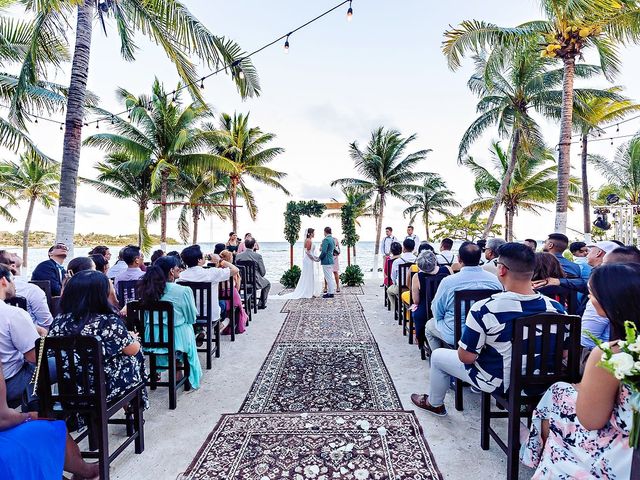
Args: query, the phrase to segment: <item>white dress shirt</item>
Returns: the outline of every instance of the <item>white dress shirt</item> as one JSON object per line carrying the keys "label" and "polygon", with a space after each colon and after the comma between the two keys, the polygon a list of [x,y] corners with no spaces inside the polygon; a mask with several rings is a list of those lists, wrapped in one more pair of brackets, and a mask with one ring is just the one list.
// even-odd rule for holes
{"label": "white dress shirt", "polygon": [[417,252],[418,248],[420,245],[420,240],[418,236],[414,234],[412,235],[408,235],[407,234],[406,239],[410,239],[414,241],[415,243],[414,252]]}
{"label": "white dress shirt", "polygon": [[182,282],[210,282],[212,285],[212,299],[211,312],[213,320],[220,318],[220,309],[218,293],[218,282],[227,281],[230,277],[230,268],[208,268],[206,269],[201,266],[194,266],[196,267],[191,267],[181,273],[180,276],[177,280],[178,283]]}
{"label": "white dress shirt", "polygon": [[391,245],[392,243],[397,242],[397,238],[395,236],[391,235],[392,236],[385,236],[382,241],[382,250],[383,254],[387,256],[390,255],[390,251]]}
{"label": "white dress shirt", "polygon": [[128,268],[127,264],[122,260],[118,260],[114,265],[110,267],[107,273],[107,276],[112,279],[116,277],[119,274],[124,271]]}
{"label": "white dress shirt", "polygon": [[28,282],[22,276],[13,276],[16,290],[16,295],[25,298],[27,302],[27,310],[33,321],[36,325],[47,328],[51,325],[53,318],[48,305],[45,292],[37,286]]}
{"label": "white dress shirt", "polygon": [[416,260],[416,256],[411,252],[403,252],[400,257],[395,260],[392,265],[392,272],[391,270],[392,280],[394,285],[398,285],[399,265],[406,263],[414,263]]}
{"label": "white dress shirt", "polygon": [[450,250],[444,250],[436,254],[436,257],[438,265],[446,265],[451,266],[455,261],[455,254]]}
{"label": "white dress shirt", "polygon": [[5,379],[9,379],[18,373],[25,361],[24,354],[34,349],[36,340],[40,337],[28,313],[19,308],[11,306],[0,300],[0,364],[2,367]]}

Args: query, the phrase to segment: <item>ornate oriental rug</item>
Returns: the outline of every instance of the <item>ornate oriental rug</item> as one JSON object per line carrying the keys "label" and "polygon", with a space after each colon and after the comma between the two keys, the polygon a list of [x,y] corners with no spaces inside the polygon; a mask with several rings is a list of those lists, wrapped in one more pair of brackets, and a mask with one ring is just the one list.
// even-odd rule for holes
{"label": "ornate oriental rug", "polygon": [[339,318],[346,310],[355,311],[363,311],[362,306],[357,296],[351,295],[346,296],[337,296],[325,299],[321,298],[301,299],[289,300],[285,302],[281,309],[281,313],[287,313],[296,312],[314,314],[320,313],[329,314],[335,314]]}
{"label": "ornate oriental rug", "polygon": [[185,478],[205,480],[219,479],[230,480],[248,479],[255,480],[289,479],[294,480],[328,480],[335,479],[358,480],[380,479],[399,480],[403,479],[424,480],[442,478],[433,460],[416,418],[412,412],[343,412],[339,413],[267,414],[243,414],[225,415],[207,440],[188,470]]}
{"label": "ornate oriental rug", "polygon": [[276,343],[272,349],[258,375],[240,411],[249,413],[260,412],[310,412],[354,410],[401,410],[402,406],[392,381],[386,369],[376,344],[370,343],[336,344],[330,343]]}
{"label": "ornate oriental rug", "polygon": [[340,343],[345,342],[349,343],[356,342],[373,342],[374,340],[362,311],[346,310],[338,319],[334,313],[322,313],[310,314],[299,312],[289,313],[277,338],[275,343],[286,342],[309,342],[326,341]]}

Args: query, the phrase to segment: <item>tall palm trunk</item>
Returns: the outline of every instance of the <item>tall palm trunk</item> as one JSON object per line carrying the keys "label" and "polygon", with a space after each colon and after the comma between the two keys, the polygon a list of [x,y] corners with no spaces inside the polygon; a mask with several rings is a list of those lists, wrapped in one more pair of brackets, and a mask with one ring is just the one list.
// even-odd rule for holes
{"label": "tall palm trunk", "polygon": [[139,206],[139,215],[138,238],[138,246],[142,248],[145,244],[146,240],[146,216],[145,207]]}
{"label": "tall palm trunk", "polygon": [[231,187],[230,198],[231,204],[232,226],[232,231],[237,232],[237,192],[238,178],[231,178]]}
{"label": "tall palm trunk", "polygon": [[380,195],[380,199],[379,206],[380,204],[379,212],[377,212],[376,225],[376,237],[374,251],[374,255],[378,256],[380,248],[380,242],[382,229],[384,210],[385,197],[385,193],[381,191]]}
{"label": "tall palm trunk", "polygon": [[505,238],[507,242],[512,242],[513,240],[513,233],[514,211],[512,208],[508,208],[506,214],[506,234]]}
{"label": "tall palm trunk", "polygon": [[429,221],[429,214],[428,210],[425,210],[424,216],[424,220],[426,235],[426,241],[429,242],[430,240]]}
{"label": "tall palm trunk", "polygon": [[505,196],[513,175],[517,162],[517,155],[520,143],[521,133],[518,127],[514,126],[509,163],[507,170],[503,178],[489,215],[482,237],[484,239],[486,239],[492,227],[499,208]]}
{"label": "tall palm trunk", "polygon": [[160,237],[161,245],[161,249],[166,251],[167,243],[166,245],[167,215],[167,207],[168,185],[169,173],[166,169],[161,172],[161,239]]}
{"label": "tall palm trunk", "polygon": [[581,171],[582,177],[582,191],[583,213],[583,225],[585,237],[589,236],[588,241],[590,241],[591,224],[590,215],[590,203],[588,181],[587,165],[588,153],[588,135],[583,132],[582,139]]}
{"label": "tall palm trunk", "polygon": [[27,215],[25,222],[23,233],[23,250],[22,257],[23,261],[22,263],[23,267],[28,268],[28,256],[29,238],[30,226],[35,205],[36,201],[36,197],[32,196],[30,199],[29,207]]}
{"label": "tall palm trunk", "polygon": [[575,57],[566,57],[564,61],[563,96],[559,147],[557,192],[555,226],[555,232],[560,233],[565,233],[567,226],[568,192],[570,177],[570,155],[572,124],[574,89],[575,63]]}
{"label": "tall palm trunk", "polygon": [[81,139],[91,47],[94,0],[85,0],[84,4],[78,6],[75,49],[72,63],[70,84],[68,92],[64,136],[56,235],[56,241],[64,243],[70,248],[69,255],[73,258],[73,239],[75,228],[75,221],[77,182],[81,148]]}
{"label": "tall palm trunk", "polygon": [[194,205],[192,214],[193,228],[193,235],[192,244],[195,245],[197,244],[198,232],[198,226],[200,215],[200,207]]}

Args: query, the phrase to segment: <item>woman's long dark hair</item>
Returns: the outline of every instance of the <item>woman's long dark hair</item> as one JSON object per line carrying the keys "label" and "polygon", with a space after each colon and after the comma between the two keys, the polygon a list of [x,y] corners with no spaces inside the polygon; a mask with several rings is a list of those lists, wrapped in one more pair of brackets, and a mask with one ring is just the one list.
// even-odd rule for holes
{"label": "woman's long dark hair", "polygon": [[81,330],[87,320],[92,317],[99,314],[111,314],[115,313],[114,308],[109,301],[109,294],[111,286],[110,281],[104,273],[93,270],[85,270],[77,273],[70,278],[67,282],[61,297],[60,306],[62,314],[71,314],[75,320],[81,322],[79,330]]}
{"label": "woman's long dark hair", "polygon": [[557,258],[553,254],[545,252],[535,252],[535,266],[532,280],[545,280],[549,278],[565,278],[566,276]]}
{"label": "woman's long dark hair", "polygon": [[106,267],[107,267],[109,263],[106,259],[102,254],[93,254],[88,257],[92,259],[95,265],[96,270],[98,271],[106,274]]}
{"label": "woman's long dark hair", "polygon": [[168,279],[170,270],[178,265],[179,259],[173,256],[167,255],[157,259],[153,265],[147,268],[145,275],[139,281],[137,287],[139,297],[142,303],[149,303],[159,301],[164,293]]}
{"label": "woman's long dark hair", "polygon": [[640,329],[640,264],[604,264],[593,270],[589,282],[591,292],[606,313],[611,325],[610,340],[616,340],[624,338],[624,321],[632,321]]}

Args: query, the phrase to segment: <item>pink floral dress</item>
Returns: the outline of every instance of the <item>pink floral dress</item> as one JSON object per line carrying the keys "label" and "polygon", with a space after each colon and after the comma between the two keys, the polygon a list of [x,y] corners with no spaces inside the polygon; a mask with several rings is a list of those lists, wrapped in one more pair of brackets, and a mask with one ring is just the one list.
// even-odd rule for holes
{"label": "pink floral dress", "polygon": [[[522,445],[520,455],[522,463],[536,469],[532,479],[587,479],[626,480],[630,478],[632,458],[632,450],[629,446],[629,433],[631,428],[632,414],[630,403],[631,392],[626,386],[622,386],[609,422],[603,429],[590,431],[585,429],[578,421],[576,413],[577,392],[573,386],[567,383],[559,382],[550,387],[541,400],[533,414],[533,421],[528,441]],[[544,443],[541,436],[541,422],[546,419],[551,424],[548,440]]]}

